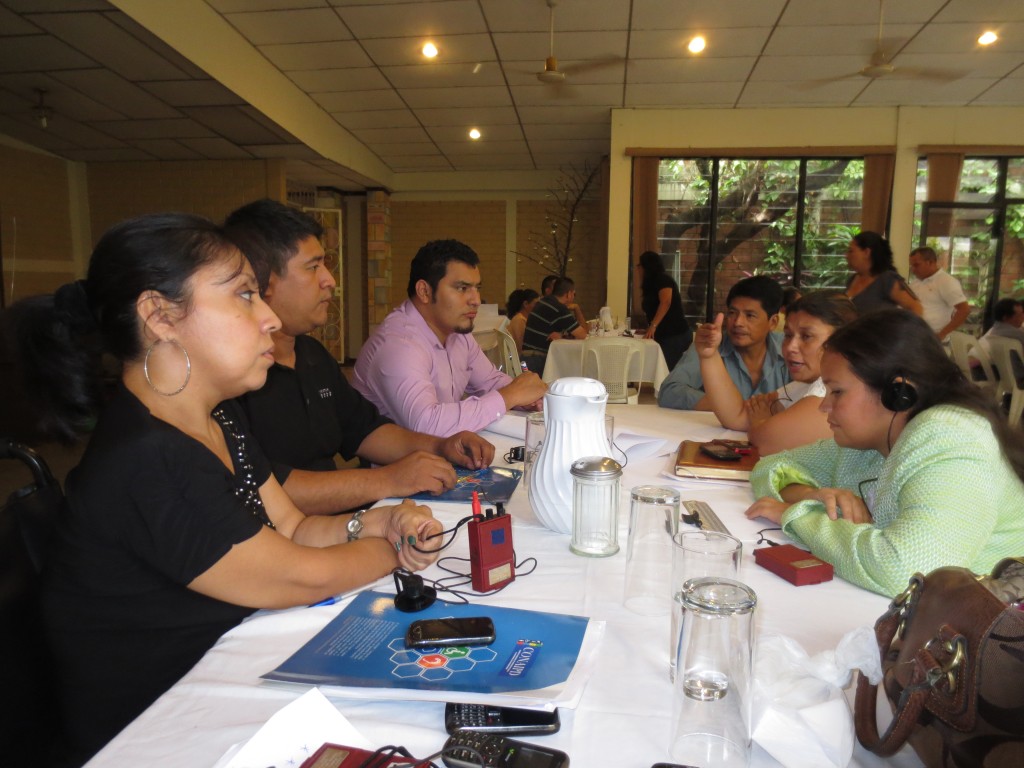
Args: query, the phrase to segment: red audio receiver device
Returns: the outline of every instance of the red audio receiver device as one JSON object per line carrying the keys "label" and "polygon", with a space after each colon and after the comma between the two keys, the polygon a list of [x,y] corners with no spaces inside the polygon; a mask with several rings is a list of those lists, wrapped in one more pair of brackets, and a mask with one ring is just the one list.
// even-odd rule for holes
{"label": "red audio receiver device", "polygon": [[510,582],[515,579],[513,546],[510,515],[502,513],[495,514],[489,509],[486,517],[477,517],[468,524],[468,530],[472,583],[473,589],[479,592],[489,592]]}

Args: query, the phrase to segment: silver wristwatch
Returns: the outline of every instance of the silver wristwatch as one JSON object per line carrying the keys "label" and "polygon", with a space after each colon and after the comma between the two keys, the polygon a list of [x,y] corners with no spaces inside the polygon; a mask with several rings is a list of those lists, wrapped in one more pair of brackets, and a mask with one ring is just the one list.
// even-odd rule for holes
{"label": "silver wristwatch", "polygon": [[361,519],[365,511],[366,510],[359,510],[353,514],[346,525],[349,542],[357,540],[364,527],[364,524]]}

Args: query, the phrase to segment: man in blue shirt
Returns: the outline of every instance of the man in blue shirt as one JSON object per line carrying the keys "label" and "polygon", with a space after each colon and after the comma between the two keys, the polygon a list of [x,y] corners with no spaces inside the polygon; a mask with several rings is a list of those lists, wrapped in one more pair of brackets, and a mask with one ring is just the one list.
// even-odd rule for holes
{"label": "man in blue shirt", "polygon": [[[737,282],[729,292],[726,302],[728,309],[724,324],[726,334],[717,351],[731,378],[744,399],[774,391],[790,380],[781,351],[782,336],[776,332],[783,295],[781,287],[773,280],[764,276],[754,276]],[[704,391],[699,351],[722,323],[720,314],[716,322],[699,326],[692,345],[661,386],[658,397],[661,407],[688,410],[712,410]]]}

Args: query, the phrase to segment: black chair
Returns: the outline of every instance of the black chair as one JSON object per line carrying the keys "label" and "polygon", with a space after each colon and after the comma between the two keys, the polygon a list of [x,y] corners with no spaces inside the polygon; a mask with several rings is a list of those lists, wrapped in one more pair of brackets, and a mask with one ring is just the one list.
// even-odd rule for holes
{"label": "black chair", "polygon": [[0,510],[0,743],[3,753],[3,764],[11,766],[52,765],[61,746],[59,718],[53,667],[47,651],[39,604],[40,576],[47,544],[63,505],[63,493],[44,460],[31,448],[0,437],[0,460],[22,462],[31,472],[32,482],[12,493]]}

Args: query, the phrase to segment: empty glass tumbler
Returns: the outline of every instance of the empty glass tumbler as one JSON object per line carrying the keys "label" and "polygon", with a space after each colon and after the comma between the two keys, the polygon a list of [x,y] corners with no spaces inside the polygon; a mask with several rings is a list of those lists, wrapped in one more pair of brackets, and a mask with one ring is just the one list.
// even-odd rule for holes
{"label": "empty glass tumbler", "polygon": [[749,587],[736,580],[717,577],[703,577],[686,581],[681,591],[682,633],[677,660],[670,753],[674,760],[684,764],[720,768],[746,768],[749,762],[751,739],[752,666],[755,594]]}
{"label": "empty glass tumbler", "polygon": [[575,554],[597,557],[614,555],[619,549],[618,540],[618,512],[621,472],[621,465],[613,459],[606,457],[584,457],[573,462],[570,469],[573,480],[573,521],[570,548]]}
{"label": "empty glass tumbler", "polygon": [[630,494],[630,515],[624,595],[624,604],[630,610],[641,615],[666,615],[672,602],[670,586],[674,545],[672,538],[678,529],[680,509],[680,492],[674,489],[647,485],[634,487]]}

